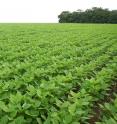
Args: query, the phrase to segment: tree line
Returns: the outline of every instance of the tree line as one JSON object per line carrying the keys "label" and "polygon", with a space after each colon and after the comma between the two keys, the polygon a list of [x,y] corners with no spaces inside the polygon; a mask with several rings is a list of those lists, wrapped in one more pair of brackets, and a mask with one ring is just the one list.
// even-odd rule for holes
{"label": "tree line", "polygon": [[85,10],[86,11],[78,10],[73,12],[65,11],[64,11],[58,16],[60,24],[61,23],[117,23],[117,10],[114,10],[104,9],[100,7],[93,7],[93,8]]}

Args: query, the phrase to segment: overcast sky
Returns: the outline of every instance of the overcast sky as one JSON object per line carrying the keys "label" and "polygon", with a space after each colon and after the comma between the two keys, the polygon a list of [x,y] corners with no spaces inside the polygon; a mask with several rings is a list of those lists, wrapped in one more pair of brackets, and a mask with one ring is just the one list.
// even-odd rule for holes
{"label": "overcast sky", "polygon": [[0,22],[38,22],[42,23],[48,22],[46,23],[54,22],[58,22],[58,18],[57,17],[61,12],[65,10],[74,11],[79,9],[83,9],[84,10],[88,8],[94,7],[98,7],[109,8],[110,10],[115,9],[117,9],[117,0],[0,0]]}

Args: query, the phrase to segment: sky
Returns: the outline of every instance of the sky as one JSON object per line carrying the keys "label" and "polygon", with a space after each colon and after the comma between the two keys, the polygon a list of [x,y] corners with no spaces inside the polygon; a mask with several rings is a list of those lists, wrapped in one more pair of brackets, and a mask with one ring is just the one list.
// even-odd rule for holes
{"label": "sky", "polygon": [[117,0],[0,0],[0,22],[5,23],[32,23],[57,23],[58,21],[58,15],[63,11],[74,11],[80,9],[84,10],[88,8],[95,7],[100,7],[107,8],[111,10],[117,9]]}

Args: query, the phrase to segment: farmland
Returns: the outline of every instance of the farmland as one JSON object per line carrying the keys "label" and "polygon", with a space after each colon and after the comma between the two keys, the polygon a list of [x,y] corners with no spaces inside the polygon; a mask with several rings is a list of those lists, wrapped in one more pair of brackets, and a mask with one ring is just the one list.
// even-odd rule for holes
{"label": "farmland", "polygon": [[93,123],[102,124],[117,124],[117,25],[105,24],[0,24],[0,124],[89,124],[95,124]]}

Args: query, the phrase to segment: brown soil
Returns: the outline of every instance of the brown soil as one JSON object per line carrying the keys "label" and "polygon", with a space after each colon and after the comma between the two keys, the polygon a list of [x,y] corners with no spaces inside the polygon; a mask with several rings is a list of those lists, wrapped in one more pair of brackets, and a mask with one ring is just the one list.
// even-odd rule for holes
{"label": "brown soil", "polygon": [[93,116],[87,121],[91,124],[94,124],[99,121],[100,121],[101,117],[101,115],[103,111],[99,105],[99,104],[103,105],[108,102],[109,103],[111,103],[113,98],[114,100],[115,98],[114,93],[117,93],[117,83],[113,83],[109,88],[109,89],[106,94],[108,95],[105,95],[103,100],[100,100],[95,103],[93,107],[93,113],[95,113],[91,115]]}

